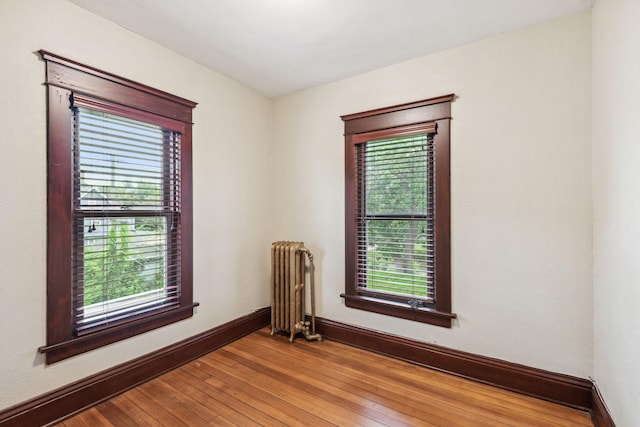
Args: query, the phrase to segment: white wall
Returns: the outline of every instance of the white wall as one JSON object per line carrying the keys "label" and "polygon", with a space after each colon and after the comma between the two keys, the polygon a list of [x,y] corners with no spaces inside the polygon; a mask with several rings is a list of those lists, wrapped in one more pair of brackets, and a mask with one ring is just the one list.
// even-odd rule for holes
{"label": "white wall", "polygon": [[[590,142],[591,138],[591,23],[589,12],[488,39],[274,100],[273,198],[273,239],[301,239],[316,254],[320,294],[319,316],[540,368],[585,377],[592,373],[592,274]],[[459,317],[452,330],[347,308],[338,295],[344,290],[344,188],[343,125],[338,116],[451,93],[459,96],[452,106],[452,279],[453,309]]]}
{"label": "white wall", "polygon": [[[0,69],[0,118],[3,130],[0,145],[2,154],[0,210],[0,409],[9,406],[193,335],[268,305],[269,243],[265,230],[268,220],[268,183],[272,104],[270,100],[222,76],[62,0],[1,0],[0,5],[0,50],[4,61]],[[193,118],[194,190],[194,297],[200,304],[194,318],[46,367],[36,349],[46,343],[45,281],[46,219],[46,113],[44,78],[45,65],[34,52],[44,49],[198,102]]]}
{"label": "white wall", "polygon": [[640,2],[633,0],[598,0],[593,10],[593,175],[594,233],[594,378],[618,426],[640,426],[640,264],[640,35]]}

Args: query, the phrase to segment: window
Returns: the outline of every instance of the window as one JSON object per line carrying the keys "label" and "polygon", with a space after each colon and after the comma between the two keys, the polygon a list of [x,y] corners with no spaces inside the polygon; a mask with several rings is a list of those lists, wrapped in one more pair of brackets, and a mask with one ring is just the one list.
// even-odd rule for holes
{"label": "window", "polygon": [[454,96],[450,95],[424,101],[344,116],[345,130],[345,250],[345,304],[350,307],[447,327],[455,316],[451,311],[450,264],[450,197],[449,148],[450,106]]}
{"label": "window", "polygon": [[191,114],[195,103],[66,59],[41,50],[47,69],[48,107],[48,181],[47,302],[47,345],[39,349],[46,354],[48,364],[193,316],[192,281]]}

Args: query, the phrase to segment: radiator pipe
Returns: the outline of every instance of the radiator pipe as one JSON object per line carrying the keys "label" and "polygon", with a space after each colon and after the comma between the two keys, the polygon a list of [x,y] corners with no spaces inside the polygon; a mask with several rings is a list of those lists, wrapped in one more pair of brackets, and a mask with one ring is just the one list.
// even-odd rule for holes
{"label": "radiator pipe", "polygon": [[302,247],[300,250],[308,256],[310,263],[310,279],[311,313],[311,334],[308,333],[308,329],[304,334],[306,340],[315,340],[322,341],[322,336],[316,333],[315,324],[315,267],[313,254],[306,248]]}

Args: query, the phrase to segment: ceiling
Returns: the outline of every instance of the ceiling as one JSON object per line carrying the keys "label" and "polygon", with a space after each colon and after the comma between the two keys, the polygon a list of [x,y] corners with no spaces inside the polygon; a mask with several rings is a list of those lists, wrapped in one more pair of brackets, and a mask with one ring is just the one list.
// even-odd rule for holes
{"label": "ceiling", "polygon": [[457,46],[504,32],[590,9],[595,0],[68,0],[75,4],[198,62],[269,97],[276,97]]}

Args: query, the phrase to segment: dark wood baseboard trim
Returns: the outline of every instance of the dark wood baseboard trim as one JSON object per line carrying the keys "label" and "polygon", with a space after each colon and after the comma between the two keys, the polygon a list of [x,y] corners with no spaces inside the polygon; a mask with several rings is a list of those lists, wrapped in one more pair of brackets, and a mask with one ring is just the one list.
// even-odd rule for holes
{"label": "dark wood baseboard trim", "polygon": [[270,324],[270,308],[266,307],[247,315],[149,354],[104,371],[12,407],[0,412],[0,426],[38,426],[50,424],[110,398],[171,370]]}
{"label": "dark wood baseboard trim", "polygon": [[501,360],[464,352],[391,335],[322,318],[316,318],[316,331],[330,339],[343,343],[463,377],[491,385],[583,410],[590,410],[592,405],[592,382],[589,380],[529,367]]}
{"label": "dark wood baseboard trim", "polygon": [[615,424],[601,395],[596,383],[593,383],[592,392],[592,403],[591,414],[593,422],[596,427],[615,427]]}

